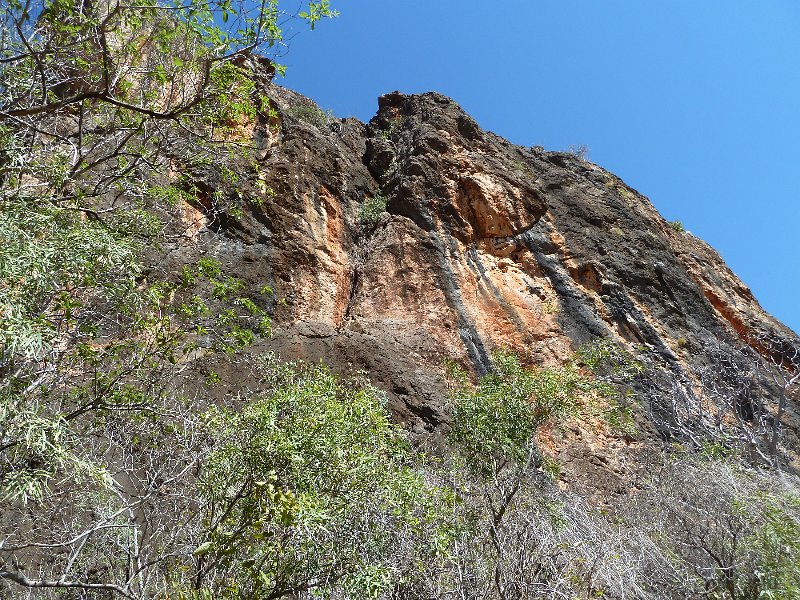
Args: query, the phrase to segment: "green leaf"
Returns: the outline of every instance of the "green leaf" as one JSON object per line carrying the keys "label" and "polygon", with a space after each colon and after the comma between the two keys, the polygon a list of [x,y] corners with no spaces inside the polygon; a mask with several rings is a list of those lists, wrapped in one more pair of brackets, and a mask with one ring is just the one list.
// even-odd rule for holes
{"label": "green leaf", "polygon": [[197,547],[192,553],[193,556],[201,556],[206,554],[212,550],[215,544],[211,541],[206,541]]}

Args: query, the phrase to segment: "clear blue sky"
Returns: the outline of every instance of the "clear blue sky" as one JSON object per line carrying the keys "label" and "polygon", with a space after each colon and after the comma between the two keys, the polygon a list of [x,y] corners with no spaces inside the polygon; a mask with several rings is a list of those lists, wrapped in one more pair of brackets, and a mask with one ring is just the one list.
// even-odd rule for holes
{"label": "clear blue sky", "polygon": [[314,32],[298,32],[282,62],[290,68],[282,84],[309,96],[339,116],[355,116],[368,121],[377,109],[377,96],[396,89],[408,93],[436,90],[453,98],[483,126],[519,144],[558,150],[573,144],[587,144],[591,160],[616,174],[651,199],[667,220],[678,220],[717,249],[768,310],[800,333],[800,68],[800,1],[791,0],[510,0],[501,3],[471,0],[332,0],[342,16],[320,24]]}

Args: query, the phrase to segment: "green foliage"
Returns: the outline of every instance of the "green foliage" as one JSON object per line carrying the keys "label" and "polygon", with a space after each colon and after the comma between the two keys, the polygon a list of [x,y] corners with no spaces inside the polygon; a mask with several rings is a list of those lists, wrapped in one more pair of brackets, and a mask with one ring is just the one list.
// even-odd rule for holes
{"label": "green foliage", "polygon": [[[231,102],[219,94],[226,85],[231,92],[236,106],[240,79],[233,85],[231,68],[236,57],[251,50],[268,52],[282,41],[286,17],[278,0],[270,0],[256,5],[240,0],[215,0],[211,2],[174,2],[170,0],[116,3],[113,11],[71,0],[38,0],[32,3],[7,3],[0,14],[0,24],[3,28],[2,67],[3,81],[26,83],[33,81],[32,89],[11,88],[16,96],[0,105],[0,116],[25,117],[34,109],[38,114],[82,101],[88,93],[91,99],[148,116],[153,112],[171,116],[188,110],[207,100]],[[313,29],[321,19],[336,16],[328,0],[309,0],[297,4],[295,15]],[[59,75],[72,75],[66,90],[58,89]],[[33,65],[38,66],[39,80],[25,71]],[[185,90],[176,90],[172,84],[177,80]],[[136,81],[129,79],[138,70]]]}
{"label": "green foliage", "polygon": [[621,382],[630,381],[644,372],[644,365],[629,352],[616,343],[606,338],[598,338],[593,341],[583,345],[576,351],[576,359],[596,376]]}
{"label": "green foliage", "polygon": [[[114,295],[120,285],[129,285],[138,268],[132,242],[98,223],[84,218],[82,212],[45,205],[32,206],[17,196],[8,196],[0,201],[0,283],[0,368],[15,356],[30,359],[42,357],[49,349],[62,324],[73,322],[75,309],[82,304],[87,290],[94,290],[106,297]],[[104,285],[113,280],[116,285]]]}
{"label": "green foliage", "polygon": [[454,392],[452,412],[453,423],[450,440],[466,457],[470,468],[486,476],[495,472],[499,465],[512,464],[523,465],[531,450],[535,431],[550,419],[563,420],[578,413],[577,393],[590,390],[590,383],[573,365],[552,369],[524,369],[515,354],[499,351],[493,357],[494,371],[480,379],[477,385],[464,384]]}
{"label": "green foliage", "polygon": [[700,450],[700,456],[701,456],[710,460],[724,460],[732,458],[737,455],[737,450],[719,441],[713,441],[709,440],[704,442]]}
{"label": "green foliage", "polygon": [[[632,436],[639,433],[634,421],[631,392],[623,393],[622,385],[642,373],[644,367],[620,346],[606,339],[598,339],[579,348],[572,361],[560,367],[527,369],[522,366],[518,357],[511,352],[498,352],[493,355],[493,371],[480,379],[476,385],[470,384],[466,375],[454,364],[449,365],[449,375],[455,386],[452,401],[453,424],[449,439],[464,454],[470,467],[480,474],[488,475],[510,466],[523,467],[535,453],[534,436],[537,430],[548,421],[562,422],[584,413],[598,416],[620,435]],[[589,375],[581,371],[581,365],[589,370]]]}
{"label": "green foliage", "polygon": [[302,102],[292,105],[287,109],[286,114],[292,118],[309,124],[321,130],[325,129],[336,119],[331,111],[325,111],[313,103]]}
{"label": "green foliage", "polygon": [[[215,165],[225,186],[234,186],[238,176],[230,167],[231,141],[241,123],[254,119],[257,106],[262,104],[249,68],[241,59],[254,49],[267,50],[282,40],[281,24],[286,23],[277,0],[256,4],[234,0],[208,2],[118,2],[110,12],[107,6],[68,0],[35,0],[31,3],[10,2],[0,7],[0,88],[0,278],[0,375],[15,360],[38,360],[54,347],[55,336],[65,337],[74,321],[66,312],[88,301],[108,300],[130,286],[139,274],[139,251],[160,239],[171,220],[170,208],[197,200],[197,191],[185,173],[202,165]],[[298,4],[299,18],[311,26],[335,14],[328,0],[310,1]],[[179,181],[165,181],[156,174],[178,167],[185,167]],[[233,345],[241,344],[244,336],[238,331]]]}
{"label": "green foliage", "polygon": [[797,495],[761,493],[754,498],[743,499],[739,505],[744,514],[758,515],[756,526],[744,540],[738,559],[751,565],[751,569],[740,569],[735,584],[737,597],[744,598],[779,600],[800,600],[800,499]]}
{"label": "green foliage", "polygon": [[639,434],[639,430],[634,419],[634,408],[629,397],[623,401],[611,398],[608,403],[608,407],[602,412],[602,418],[609,426],[614,433],[628,437],[633,437]]}
{"label": "green foliage", "polygon": [[[556,425],[577,417],[597,415],[596,403],[606,405],[607,395],[616,393],[612,383],[585,372],[586,362],[599,371],[612,358],[619,357],[621,349],[599,340],[560,368],[524,368],[518,357],[508,351],[493,354],[493,370],[472,385],[464,372],[451,363],[449,371],[455,387],[452,402],[452,429],[448,438],[455,452],[449,477],[462,499],[462,536],[457,542],[451,568],[459,574],[456,597],[481,598],[528,597],[518,590],[536,590],[537,596],[578,598],[603,597],[603,588],[595,582],[595,569],[614,571],[611,546],[600,547],[594,556],[584,550],[589,538],[577,531],[598,531],[602,526],[582,510],[571,509],[551,482],[560,477],[561,464],[536,449],[536,431],[547,423]],[[612,402],[603,416],[615,416],[627,425],[625,410]],[[618,583],[605,579],[604,584]]]}
{"label": "green foliage", "polygon": [[633,354],[618,344],[606,338],[597,338],[591,342],[583,345],[576,351],[575,360],[591,372],[596,390],[604,402],[598,402],[595,408],[598,415],[610,428],[612,432],[627,437],[635,437],[639,432],[634,417],[636,402],[636,396],[630,386],[634,380],[643,375],[645,371],[644,364],[635,358]]}
{"label": "green foliage", "polygon": [[681,233],[686,231],[684,226],[681,221],[677,220],[673,221],[672,220],[669,224],[672,229],[676,232]]}
{"label": "green foliage", "polygon": [[[47,492],[46,483],[58,472],[70,472],[75,482],[83,482],[89,479],[96,479],[108,484],[110,477],[104,468],[70,450],[78,443],[75,435],[64,418],[50,418],[42,406],[32,406],[22,403],[19,395],[12,392],[7,384],[0,388],[0,424],[3,446],[0,461],[0,505],[20,502],[24,505],[30,502],[41,502]],[[9,445],[12,440],[20,442]]]}
{"label": "green foliage", "polygon": [[368,230],[374,229],[378,224],[383,215],[386,211],[388,200],[383,194],[377,194],[372,197],[365,199],[359,208],[359,221],[362,227]]}
{"label": "green foliage", "polygon": [[[172,367],[199,350],[232,354],[252,344],[259,335],[269,335],[270,317],[249,298],[237,295],[241,283],[223,275],[219,263],[206,257],[193,267],[185,266],[179,280],[138,287],[117,278],[107,297],[84,299],[64,293],[57,295],[54,309],[48,311],[49,322],[40,317],[37,321],[52,334],[38,337],[44,358],[28,355],[29,347],[6,346],[6,366],[16,365],[14,375],[6,375],[0,383],[0,500],[11,501],[43,500],[50,480],[68,472],[75,482],[87,477],[104,480],[106,468],[105,458],[88,455],[80,437],[102,425],[101,418],[109,412],[148,413],[164,393],[163,387]],[[54,354],[53,347],[58,331],[66,329],[73,332],[72,343]],[[116,317],[120,328],[103,331],[101,325],[105,314]],[[103,282],[89,281],[88,290],[102,289]],[[238,307],[236,312],[220,303],[220,297]],[[85,295],[87,287],[75,287],[77,291]],[[47,367],[43,372],[35,370],[43,364]],[[99,305],[106,314],[94,312]]]}
{"label": "green foliage", "polygon": [[216,598],[274,598],[312,585],[323,598],[337,589],[351,598],[377,597],[398,582],[403,562],[395,556],[395,550],[414,539],[411,552],[419,557],[436,549],[443,492],[426,484],[415,464],[416,457],[397,428],[390,424],[380,393],[367,385],[340,380],[323,367],[270,364],[265,369],[273,390],[236,413],[220,412],[214,416],[219,447],[210,456],[201,481],[201,495],[208,508],[205,522],[207,539],[194,550],[204,587]]}
{"label": "green foliage", "polygon": [[336,11],[331,10],[329,0],[322,0],[318,2],[310,2],[306,11],[302,11],[297,15],[308,22],[312,30],[314,29],[317,22],[325,17],[329,17],[339,15]]}

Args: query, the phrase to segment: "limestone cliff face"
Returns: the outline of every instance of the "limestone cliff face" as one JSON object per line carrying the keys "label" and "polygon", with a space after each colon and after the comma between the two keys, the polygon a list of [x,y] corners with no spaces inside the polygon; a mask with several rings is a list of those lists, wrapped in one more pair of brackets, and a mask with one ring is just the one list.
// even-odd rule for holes
{"label": "limestone cliff face", "polygon": [[[260,148],[257,180],[248,183],[264,203],[242,217],[200,223],[190,215],[196,235],[174,259],[193,251],[213,254],[254,289],[271,286],[276,336],[262,345],[287,358],[322,359],[338,370],[364,369],[387,392],[395,418],[417,432],[446,422],[442,362],[449,357],[480,375],[490,368],[489,353],[498,346],[515,349],[532,365],[564,361],[580,344],[606,336],[647,355],[651,363],[673,378],[683,395],[703,405],[698,385],[713,370],[719,352],[734,355],[746,346],[775,361],[790,360],[798,336],[762,310],[747,287],[729,270],[715,251],[691,234],[674,231],[647,199],[602,168],[569,154],[516,146],[482,129],[451,100],[436,93],[410,96],[395,92],[380,98],[378,114],[367,124],[354,120],[317,119],[315,124],[291,116],[298,105],[310,106],[308,99],[270,84],[266,90],[282,118],[258,125],[253,133]],[[624,472],[627,454],[646,445],[646,439],[622,439],[578,427],[551,450],[563,459],[578,458],[611,472]],[[667,398],[645,396],[639,420],[643,431],[665,439],[675,435]],[[385,196],[387,209],[376,225],[364,225],[359,215],[366,200]],[[785,411],[786,433],[796,439],[797,404],[789,401]],[[759,387],[766,394],[775,386],[765,380]]]}

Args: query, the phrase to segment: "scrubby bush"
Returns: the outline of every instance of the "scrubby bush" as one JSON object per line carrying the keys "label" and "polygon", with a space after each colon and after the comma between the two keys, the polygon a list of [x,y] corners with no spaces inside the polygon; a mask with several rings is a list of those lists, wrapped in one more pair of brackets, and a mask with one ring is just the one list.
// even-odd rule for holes
{"label": "scrubby bush", "polygon": [[649,470],[642,483],[644,489],[621,502],[619,513],[632,530],[644,533],[652,542],[662,557],[668,557],[668,568],[647,565],[655,587],[664,590],[664,597],[745,600],[769,598],[792,600],[800,598],[800,492],[793,480],[771,472],[759,472],[745,467],[734,459],[684,455],[669,459]]}
{"label": "scrubby bush", "polygon": [[681,233],[686,231],[684,226],[680,220],[676,220],[669,223],[671,228],[676,232]]}
{"label": "scrubby bush", "polygon": [[564,151],[578,158],[585,161],[588,160],[589,152],[589,147],[584,144],[570,144]]}
{"label": "scrubby bush", "polygon": [[[512,354],[497,354],[493,372],[472,385],[464,373],[458,374],[453,400],[452,449],[441,476],[458,494],[462,535],[455,538],[449,561],[428,566],[425,591],[411,598],[603,598],[749,600],[768,598],[797,600],[800,578],[800,499],[795,479],[770,472],[759,472],[743,466],[729,453],[680,454],[643,467],[629,495],[601,512],[555,486],[547,477],[548,463],[535,446],[535,432],[544,422],[581,418],[598,400],[626,390],[626,384],[643,375],[644,366],[619,346],[603,339],[580,349],[574,362],[556,369],[525,369]],[[599,412],[608,421],[608,410]]]}
{"label": "scrubby bush", "polygon": [[295,119],[309,124],[319,129],[325,129],[336,119],[332,111],[326,111],[311,102],[300,102],[291,106],[286,110],[286,114]]}
{"label": "scrubby bush", "polygon": [[216,598],[277,598],[311,591],[313,597],[370,598],[384,595],[401,582],[407,569],[445,546],[450,522],[442,517],[451,498],[447,492],[425,482],[415,454],[398,428],[390,424],[381,393],[364,382],[343,381],[323,367],[272,364],[267,368],[272,390],[252,401],[241,411],[216,414],[218,446],[210,455],[200,480],[200,496],[207,508],[203,519],[206,539],[196,548],[195,586]]}
{"label": "scrubby bush", "polygon": [[517,356],[507,352],[498,352],[493,357],[494,371],[481,378],[475,387],[462,380],[462,384],[454,393],[452,410],[453,424],[450,439],[458,450],[463,453],[469,465],[482,475],[492,476],[502,466],[525,465],[534,449],[534,435],[539,427],[551,418],[564,419],[574,414],[578,410],[577,393],[588,388],[588,383],[573,366],[554,369],[525,369]]}
{"label": "scrubby bush", "polygon": [[377,194],[369,198],[366,198],[359,208],[358,216],[361,227],[367,230],[371,230],[375,228],[386,211],[388,200],[383,194]]}
{"label": "scrubby bush", "polygon": [[[648,597],[643,587],[647,576],[637,568],[636,551],[600,514],[594,514],[580,499],[560,491],[550,478],[558,466],[536,448],[536,433],[546,422],[560,423],[598,412],[598,406],[614,394],[611,382],[591,373],[604,367],[610,372],[628,371],[625,353],[602,340],[566,365],[554,368],[525,368],[515,354],[504,352],[495,353],[492,372],[471,384],[466,374],[453,368],[452,429],[448,437],[452,450],[439,474],[460,497],[461,536],[456,536],[449,560],[429,567],[424,593],[412,597],[463,598],[557,598],[622,597]],[[581,368],[590,362],[592,370]]]}
{"label": "scrubby bush", "polygon": [[[400,429],[390,423],[383,395],[364,381],[342,380],[323,367],[264,360],[255,370],[262,393],[241,398],[238,410],[199,405],[180,398],[165,398],[135,420],[123,414],[106,413],[99,429],[107,435],[84,444],[80,456],[94,457],[103,450],[114,463],[102,473],[72,474],[39,498],[3,502],[0,522],[19,524],[6,534],[0,550],[0,595],[17,598],[24,587],[36,589],[39,598],[62,598],[66,589],[82,590],[84,598],[100,592],[130,598],[219,599],[318,598],[356,599],[386,597],[412,579],[420,563],[433,562],[448,553],[458,520],[455,516],[455,493],[426,479],[425,456],[413,449]],[[25,571],[14,570],[14,565],[26,565]]]}

